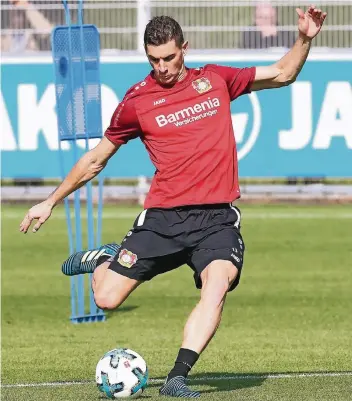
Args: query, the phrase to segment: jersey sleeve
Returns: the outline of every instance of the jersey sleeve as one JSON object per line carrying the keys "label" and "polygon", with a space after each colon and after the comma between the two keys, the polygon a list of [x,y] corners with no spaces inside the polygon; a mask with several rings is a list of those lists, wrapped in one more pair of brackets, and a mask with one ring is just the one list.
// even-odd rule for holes
{"label": "jersey sleeve", "polygon": [[207,65],[208,69],[216,73],[222,77],[226,83],[229,93],[231,100],[233,100],[242,95],[251,92],[251,88],[253,81],[254,83],[256,69],[255,67],[243,68],[230,67],[226,66],[212,65]]}
{"label": "jersey sleeve", "polygon": [[134,99],[128,98],[127,94],[116,109],[111,119],[110,125],[105,132],[105,136],[112,142],[117,145],[125,144],[130,140],[138,137],[141,133],[141,129],[137,115],[134,103]]}

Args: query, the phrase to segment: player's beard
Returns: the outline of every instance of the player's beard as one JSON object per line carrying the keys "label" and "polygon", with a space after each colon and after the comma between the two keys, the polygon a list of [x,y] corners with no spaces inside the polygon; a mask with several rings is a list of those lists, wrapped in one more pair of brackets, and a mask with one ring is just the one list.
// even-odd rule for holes
{"label": "player's beard", "polygon": [[182,81],[185,77],[187,74],[187,70],[184,63],[184,58],[183,54],[182,54],[179,61],[180,65],[178,73],[172,75],[172,76],[165,80],[165,78],[159,73],[155,72],[155,76],[160,85],[168,87],[171,87],[178,82]]}

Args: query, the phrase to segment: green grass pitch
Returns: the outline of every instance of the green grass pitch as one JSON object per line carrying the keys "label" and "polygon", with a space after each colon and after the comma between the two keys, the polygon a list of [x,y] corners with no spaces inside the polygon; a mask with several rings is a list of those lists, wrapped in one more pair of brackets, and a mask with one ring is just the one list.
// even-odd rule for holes
{"label": "green grass pitch", "polygon": [[[352,209],[350,205],[314,206],[242,206],[242,231],[246,245],[245,264],[241,283],[237,290],[228,296],[220,329],[192,372],[190,384],[201,391],[203,400],[256,401],[352,401],[352,273]],[[137,289],[119,310],[109,313],[105,323],[74,325],[70,323],[70,281],[60,272],[61,262],[68,256],[68,243],[63,208],[58,206],[51,218],[37,234],[20,234],[18,228],[27,208],[4,205],[2,212],[2,401],[103,400],[94,383],[95,365],[104,352],[115,347],[128,347],[140,353],[147,361],[152,379],[142,399],[150,400],[163,399],[157,395],[158,387],[172,365],[181,342],[183,326],[189,313],[199,298],[199,291],[195,289],[191,270],[186,266],[156,278]],[[104,210],[103,241],[120,241],[129,229],[140,208],[107,206]],[[317,372],[313,376],[301,377],[298,372]],[[338,372],[342,374],[325,377],[320,372]],[[271,373],[290,373],[290,376],[267,376]],[[36,384],[32,387],[10,387],[16,384]],[[61,385],[42,385],[68,381]]]}

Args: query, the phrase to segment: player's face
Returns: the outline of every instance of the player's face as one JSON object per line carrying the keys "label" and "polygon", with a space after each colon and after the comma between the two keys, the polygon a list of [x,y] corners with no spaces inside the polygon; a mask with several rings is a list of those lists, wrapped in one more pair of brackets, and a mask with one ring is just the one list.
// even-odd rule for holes
{"label": "player's face", "polygon": [[162,85],[172,85],[183,78],[185,70],[184,61],[184,56],[188,46],[188,42],[184,43],[181,48],[176,45],[175,40],[173,40],[165,44],[159,46],[147,45],[146,53],[149,61],[154,71],[156,80]]}

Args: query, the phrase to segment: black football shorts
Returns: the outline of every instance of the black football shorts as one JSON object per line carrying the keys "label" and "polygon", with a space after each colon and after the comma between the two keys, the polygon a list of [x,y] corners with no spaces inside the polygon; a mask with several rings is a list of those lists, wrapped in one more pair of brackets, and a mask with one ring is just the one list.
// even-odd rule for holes
{"label": "black football shorts", "polygon": [[231,261],[238,270],[238,274],[230,289],[231,291],[238,285],[242,268],[245,246],[240,231],[240,225],[241,217],[239,209],[229,204],[217,204],[213,205],[185,206],[166,209],[158,208],[146,209],[139,214],[130,230],[121,243],[121,248],[110,265],[110,269],[124,276],[140,281],[150,280],[155,276],[177,268],[186,263],[194,272],[194,278],[197,289],[202,287],[200,274],[213,260],[224,260]]}

